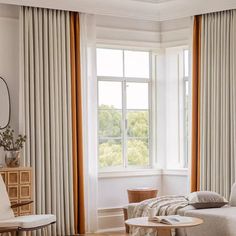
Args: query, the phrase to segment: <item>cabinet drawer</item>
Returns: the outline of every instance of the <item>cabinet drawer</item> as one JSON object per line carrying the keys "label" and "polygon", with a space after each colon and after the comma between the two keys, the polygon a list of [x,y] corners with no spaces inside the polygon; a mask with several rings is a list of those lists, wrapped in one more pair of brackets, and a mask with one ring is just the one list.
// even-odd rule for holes
{"label": "cabinet drawer", "polygon": [[31,182],[31,172],[29,171],[20,171],[20,184],[30,184]]}
{"label": "cabinet drawer", "polygon": [[11,171],[7,172],[7,184],[10,185],[18,185],[19,183],[19,172],[17,171]]}
{"label": "cabinet drawer", "polygon": [[[20,209],[20,215],[30,214],[31,212],[31,207],[32,209],[31,205],[33,204],[26,204],[28,205],[21,206]],[[25,202],[30,201],[30,199],[26,199],[28,200],[21,200],[20,203],[24,203]]]}
{"label": "cabinet drawer", "polygon": [[17,200],[19,196],[19,189],[18,185],[14,186],[8,186],[8,192],[10,200]]}
{"label": "cabinet drawer", "polygon": [[31,185],[20,185],[20,199],[30,199],[31,197]]}

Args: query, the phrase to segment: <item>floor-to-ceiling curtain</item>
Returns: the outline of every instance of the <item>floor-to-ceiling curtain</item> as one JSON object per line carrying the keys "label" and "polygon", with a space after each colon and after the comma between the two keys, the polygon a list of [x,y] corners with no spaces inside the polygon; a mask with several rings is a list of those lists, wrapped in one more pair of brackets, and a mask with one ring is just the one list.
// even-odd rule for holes
{"label": "floor-to-ceiling curtain", "polygon": [[208,14],[202,16],[201,56],[201,85],[200,118],[201,122],[200,127],[201,138],[200,142],[201,170],[201,190],[210,190],[218,192],[228,198],[229,196],[231,187],[235,180],[236,146],[236,10],[226,11]]}
{"label": "floor-to-ceiling curtain", "polygon": [[20,85],[21,83],[20,91],[21,97],[20,101],[21,113],[21,130],[27,135],[27,139],[24,157],[24,164],[33,167],[33,172],[35,199],[35,211],[37,214],[44,213],[52,213],[56,215],[57,219],[57,223],[52,230],[52,235],[70,235],[74,233],[73,166],[72,137],[71,71],[70,44],[70,12],[26,7],[21,7],[20,12]]}
{"label": "floor-to-ceiling curtain", "polygon": [[85,222],[84,199],[84,189],[83,158],[83,141],[82,116],[82,93],[81,86],[82,88],[81,73],[81,64],[80,41],[80,18],[79,13],[70,13],[70,28],[71,50],[71,62],[72,94],[72,122],[73,144],[73,164],[74,172],[73,170],[74,178],[74,189],[75,211],[75,232],[83,234],[85,233]]}
{"label": "floor-to-ceiling curtain", "polygon": [[97,133],[97,103],[98,105],[97,96],[97,88],[96,65],[96,17],[90,14],[80,13],[80,27],[81,39],[80,43],[81,53],[81,61],[82,95],[83,99],[82,103],[83,117],[83,129],[84,151],[84,156],[87,156],[84,159],[84,168],[85,186],[84,190],[85,196],[85,209],[86,227],[86,231],[91,232],[96,232],[98,229],[98,173],[97,148],[98,144]]}
{"label": "floor-to-ceiling curtain", "polygon": [[192,54],[193,58],[192,63],[192,147],[191,152],[192,150],[191,169],[191,192],[200,190],[200,81],[201,65],[200,67],[201,59],[201,16],[195,16],[193,24],[193,37]]}

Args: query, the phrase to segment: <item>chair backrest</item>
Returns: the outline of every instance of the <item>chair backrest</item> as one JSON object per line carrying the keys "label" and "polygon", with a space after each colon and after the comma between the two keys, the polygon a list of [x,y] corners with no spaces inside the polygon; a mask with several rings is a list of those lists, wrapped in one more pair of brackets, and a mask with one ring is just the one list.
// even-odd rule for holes
{"label": "chair backrest", "polygon": [[14,217],[14,213],[11,207],[10,201],[9,198],[4,181],[3,180],[1,174],[0,175],[0,220],[4,220],[9,219]]}

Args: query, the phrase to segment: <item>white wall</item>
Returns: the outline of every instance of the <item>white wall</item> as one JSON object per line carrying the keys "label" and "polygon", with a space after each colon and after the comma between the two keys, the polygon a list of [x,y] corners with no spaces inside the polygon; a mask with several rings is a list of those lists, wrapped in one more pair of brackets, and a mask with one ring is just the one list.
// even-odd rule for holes
{"label": "white wall", "polygon": [[125,18],[114,17],[106,16],[96,16],[97,40],[98,43],[104,43],[112,45],[124,45],[128,46],[135,47],[158,48],[160,46],[161,38],[161,22],[137,20]]}
{"label": "white wall", "polygon": [[122,207],[126,205],[127,205],[128,201],[127,193],[127,189],[131,188],[144,187],[148,187],[155,188],[159,190],[159,194],[161,194],[162,186],[162,176],[160,173],[159,175],[147,176],[139,176],[119,177],[100,177],[99,179],[99,183],[98,187],[99,191],[98,198],[98,202],[99,208],[113,208]]}
{"label": "white wall", "polygon": [[191,17],[184,17],[186,18],[182,18],[174,20],[162,21],[161,24],[161,40],[162,48],[177,46],[187,45],[191,44],[192,36],[191,38],[192,26],[192,21]]}
{"label": "white wall", "polygon": [[[18,7],[11,6],[0,4],[0,74],[6,81],[9,87],[10,94],[11,100],[11,118],[10,123],[11,127],[15,129],[18,133],[19,125],[19,121],[18,123],[19,115],[19,107],[18,103],[19,99],[19,34],[19,30],[18,23],[19,25],[18,14]],[[3,151],[0,149],[0,163],[4,163]],[[0,100],[0,110],[3,105]]]}
{"label": "white wall", "polygon": [[170,175],[166,174],[168,175],[163,175],[162,188],[162,195],[185,195],[189,193],[189,176],[187,175],[178,175],[172,174]]}

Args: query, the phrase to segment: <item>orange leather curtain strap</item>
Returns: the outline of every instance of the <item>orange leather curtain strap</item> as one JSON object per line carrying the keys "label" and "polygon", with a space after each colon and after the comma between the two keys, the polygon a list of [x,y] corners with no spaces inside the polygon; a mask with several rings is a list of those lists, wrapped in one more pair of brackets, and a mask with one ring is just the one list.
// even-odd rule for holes
{"label": "orange leather curtain strap", "polygon": [[75,231],[76,234],[85,234],[85,220],[84,197],[84,185],[83,162],[83,144],[82,117],[82,105],[81,82],[80,43],[80,24],[79,13],[70,12],[70,34],[71,56],[71,81],[72,115],[72,130],[73,152],[73,180],[74,202],[74,209]]}
{"label": "orange leather curtain strap", "polygon": [[192,53],[193,57],[192,74],[192,147],[191,180],[191,192],[200,190],[200,91],[201,61],[201,16],[194,16],[193,35],[193,48]]}

